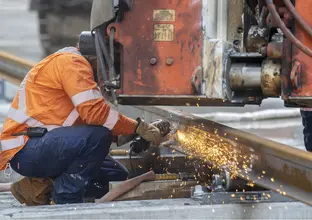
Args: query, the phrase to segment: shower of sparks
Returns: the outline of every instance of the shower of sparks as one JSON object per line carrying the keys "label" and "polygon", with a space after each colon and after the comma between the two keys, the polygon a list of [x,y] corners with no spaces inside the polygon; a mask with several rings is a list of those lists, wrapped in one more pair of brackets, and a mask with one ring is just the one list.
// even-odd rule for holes
{"label": "shower of sparks", "polygon": [[215,130],[214,134],[208,133],[199,129],[191,127],[187,127],[182,130],[177,130],[177,139],[184,151],[193,157],[198,158],[202,160],[206,163],[212,163],[212,169],[217,169],[222,170],[223,167],[225,167],[230,171],[232,179],[238,176],[248,175],[247,174],[251,171],[253,162],[256,158],[256,156],[250,152],[243,152],[240,147],[233,145],[236,143],[231,143],[227,141],[218,135],[218,130]]}
{"label": "shower of sparks", "polygon": [[247,186],[254,187],[255,185],[256,184],[252,181],[249,181],[247,184]]}

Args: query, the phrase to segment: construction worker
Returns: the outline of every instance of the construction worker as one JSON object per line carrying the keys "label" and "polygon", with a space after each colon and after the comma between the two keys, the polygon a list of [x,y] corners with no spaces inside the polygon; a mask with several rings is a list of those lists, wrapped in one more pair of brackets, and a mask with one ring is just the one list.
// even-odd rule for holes
{"label": "construction worker", "polygon": [[[41,205],[48,204],[51,192],[54,204],[81,203],[88,187],[94,180],[107,185],[109,181],[118,181],[125,180],[128,175],[128,171],[112,158],[107,155],[114,136],[136,134],[156,145],[160,143],[161,135],[158,128],[141,120],[134,120],[121,114],[105,101],[97,85],[94,75],[94,62],[90,62],[82,55],[76,47],[67,47],[47,57],[34,66],[25,77],[18,90],[5,121],[0,139],[2,148],[0,152],[0,170],[8,171],[12,168],[25,178],[11,185],[11,190],[14,196],[22,203],[29,205]],[[46,133],[42,130],[29,130],[29,128],[45,128],[49,131]]]}

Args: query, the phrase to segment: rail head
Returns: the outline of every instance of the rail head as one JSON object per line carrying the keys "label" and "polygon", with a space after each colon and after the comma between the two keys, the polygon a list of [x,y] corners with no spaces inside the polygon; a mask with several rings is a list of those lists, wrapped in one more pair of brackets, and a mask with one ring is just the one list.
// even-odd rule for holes
{"label": "rail head", "polygon": [[0,51],[0,60],[4,61],[9,62],[18,66],[22,66],[26,68],[27,68],[31,69],[30,68],[35,65],[35,62],[34,62],[27,60],[21,58],[12,54],[10,54],[6,52]]}
{"label": "rail head", "polygon": [[35,64],[34,62],[28,61],[8,53],[1,51],[0,52],[0,76],[1,78],[6,80],[13,84],[18,85],[19,85],[25,76],[28,72]]}
{"label": "rail head", "polygon": [[215,165],[221,166],[230,164],[230,169],[238,176],[249,181],[253,184],[277,191],[281,194],[290,197],[312,206],[312,154],[308,152],[290,147],[286,145],[262,138],[258,136],[222,125],[218,123],[202,118],[168,107],[140,107],[142,110],[154,115],[165,118],[178,125],[182,131],[182,138],[180,141],[181,148],[187,154],[195,156],[204,160],[209,160],[216,163]]}

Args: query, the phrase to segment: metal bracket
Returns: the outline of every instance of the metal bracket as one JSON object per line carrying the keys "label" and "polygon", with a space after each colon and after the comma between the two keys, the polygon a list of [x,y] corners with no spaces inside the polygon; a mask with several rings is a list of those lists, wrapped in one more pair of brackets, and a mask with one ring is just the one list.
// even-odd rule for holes
{"label": "metal bracket", "polygon": [[214,204],[234,204],[251,203],[255,203],[282,202],[293,202],[295,201],[291,199],[278,193],[271,191],[251,191],[249,192],[226,192],[208,193],[204,195],[202,200],[199,202],[203,205]]}
{"label": "metal bracket", "polygon": [[301,64],[299,61],[294,61],[292,69],[290,74],[290,78],[293,88],[293,92],[300,92],[302,88],[300,87],[302,86],[301,79],[301,73],[302,69]]}

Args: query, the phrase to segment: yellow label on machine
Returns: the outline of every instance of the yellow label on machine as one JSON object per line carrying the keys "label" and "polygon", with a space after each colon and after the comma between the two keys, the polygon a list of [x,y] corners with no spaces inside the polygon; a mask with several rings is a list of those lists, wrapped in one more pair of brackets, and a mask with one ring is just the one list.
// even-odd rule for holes
{"label": "yellow label on machine", "polygon": [[174,37],[174,25],[170,24],[155,24],[154,27],[154,41],[160,41],[158,42],[169,41],[173,41]]}
{"label": "yellow label on machine", "polygon": [[171,22],[175,21],[175,10],[165,9],[167,10],[154,10],[153,13],[153,21],[164,21],[168,22],[173,21]]}

